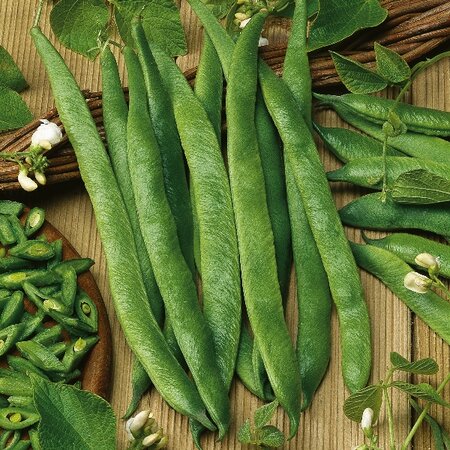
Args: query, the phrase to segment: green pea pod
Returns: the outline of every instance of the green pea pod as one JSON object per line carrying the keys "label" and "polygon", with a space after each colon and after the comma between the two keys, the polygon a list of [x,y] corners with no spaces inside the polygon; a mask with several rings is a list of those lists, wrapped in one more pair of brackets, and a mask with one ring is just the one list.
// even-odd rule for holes
{"label": "green pea pod", "polygon": [[383,203],[380,193],[372,193],[361,197],[349,203],[339,211],[340,217],[344,224],[360,228],[383,230],[410,229],[417,229],[432,232],[445,237],[448,241],[450,238],[450,231],[448,225],[450,217],[450,207],[441,205],[412,205],[396,203],[388,196]]}
{"label": "green pea pod", "polygon": [[36,240],[29,240],[10,248],[10,255],[34,261],[46,261],[52,258],[55,254],[53,246],[49,243]]}
{"label": "green pea pod", "polygon": [[176,225],[176,229],[182,253],[192,273],[195,274],[193,244],[193,220],[190,199],[180,138],[178,134],[172,104],[161,76],[167,76],[164,72],[160,73],[148,44],[144,30],[139,20],[132,23],[132,34],[136,47],[144,78],[148,100],[149,112],[152,122],[156,139],[160,150],[167,199]]}
{"label": "green pea pod", "polygon": [[[383,144],[373,138],[351,130],[343,128],[329,128],[320,126],[314,122],[314,128],[328,149],[340,160],[346,163],[355,159],[370,157],[381,157],[383,154]],[[387,156],[406,156],[405,154],[388,145],[386,152]]]}
{"label": "green pea pod", "polygon": [[212,332],[219,365],[227,388],[230,384],[233,376],[239,340],[241,320],[241,293],[239,271],[239,258],[230,189],[220,147],[213,128],[204,110],[177,66],[162,50],[152,44],[152,51],[158,65],[166,75],[164,81],[174,106],[175,117],[190,172],[196,200],[196,208],[200,232],[203,302],[205,316]]}
{"label": "green pea pod", "polygon": [[[140,212],[139,219],[143,236],[161,294],[176,337],[201,396],[210,415],[219,428],[219,433],[222,438],[229,424],[229,403],[225,388],[217,366],[211,333],[201,312],[197,297],[197,292],[192,273],[183,256],[177,234],[176,225],[170,209],[164,186],[161,157],[157,142],[152,128],[147,106],[144,81],[138,58],[131,48],[125,46],[124,53],[128,73],[130,101],[127,131],[130,172],[137,206]],[[203,377],[208,372],[208,378]]]}
{"label": "green pea pod", "polygon": [[25,328],[25,323],[20,323],[18,324],[14,324],[0,330],[0,356],[2,356],[8,352],[17,342],[22,336],[22,334]]}
{"label": "green pea pod", "polygon": [[[302,410],[306,409],[310,404],[314,394],[325,374],[328,366],[331,350],[331,297],[326,273],[308,221],[306,213],[300,193],[295,183],[295,178],[288,160],[285,161],[289,209],[293,240],[293,248],[297,289],[298,314],[297,355],[299,361],[302,390]],[[294,15],[291,35],[286,54],[283,73],[283,78],[287,84],[302,112],[306,123],[312,128],[312,115],[311,78],[307,50],[307,10],[305,2],[297,1]]]}
{"label": "green pea pod", "polygon": [[[260,61],[259,70],[259,77],[266,103],[285,145],[286,157],[290,160],[298,187],[304,201],[306,213],[329,280],[332,294],[339,315],[341,331],[341,346],[343,350],[343,371],[346,384],[352,391],[356,391],[366,384],[370,371],[371,363],[370,324],[357,269],[346,238],[338,218],[326,178],[311,135],[298,107],[287,87],[265,64]],[[189,0],[189,3],[199,17],[215,46],[224,68],[231,56],[233,51],[233,42],[206,6],[199,0]]]}
{"label": "green pea pod", "polygon": [[98,327],[98,312],[95,304],[85,291],[80,290],[75,299],[75,309],[77,316],[80,320],[88,325],[92,330],[96,332]]}
{"label": "green pea pod", "polygon": [[16,346],[22,355],[24,357],[29,360],[37,367],[41,369],[46,371],[57,372],[65,372],[65,366],[48,348],[37,342],[33,341],[24,341],[16,343]]}
{"label": "green pea pod", "polygon": [[[352,183],[357,185],[374,189],[381,190],[382,188],[384,173],[384,161],[382,157],[365,157],[352,160],[342,167],[336,170],[327,173],[328,180],[333,181],[342,181]],[[444,178],[450,181],[450,172],[448,167],[439,163],[415,158],[410,158],[390,156],[386,158],[386,169],[387,185],[391,187],[400,175],[410,171],[421,169]]]}
{"label": "green pea pod", "polygon": [[46,375],[44,371],[36,367],[33,363],[26,359],[21,357],[11,355],[7,355],[8,365],[13,369],[27,376],[31,373],[38,375],[44,379],[49,380],[48,376]]}
{"label": "green pea pod", "polygon": [[450,344],[450,323],[448,319],[450,316],[450,303],[442,298],[432,291],[421,294],[411,291],[404,286],[404,279],[407,274],[412,271],[412,268],[397,256],[386,250],[370,245],[361,245],[352,243],[351,246],[357,262],[360,267],[380,279],[398,298],[404,302],[409,309],[420,318],[447,343]]}
{"label": "green pea pod", "polygon": [[5,306],[2,310],[0,317],[0,329],[3,329],[11,325],[19,322],[23,314],[24,310],[24,304],[23,300],[24,296],[22,291],[15,291],[11,296],[9,300]]}
{"label": "green pea pod", "polygon": [[[0,427],[6,430],[20,430],[28,427],[36,423],[40,420],[40,416],[35,412],[30,411],[28,408],[8,407],[0,409]],[[29,441],[26,447],[21,448],[29,448]]]}
{"label": "green pea pod", "polygon": [[419,254],[426,253],[433,255],[439,262],[439,275],[450,279],[450,246],[442,244],[437,242],[420,236],[404,233],[395,233],[380,239],[371,239],[363,235],[365,242],[393,253],[410,265],[414,265],[420,269],[426,270],[416,264],[415,259]]}
{"label": "green pea pod", "polygon": [[326,103],[331,96],[330,101],[334,103],[339,102],[356,114],[361,116],[375,123],[382,124],[388,120],[390,112],[395,108],[395,112],[409,130],[427,135],[444,136],[450,136],[450,112],[415,106],[389,99],[362,94],[347,94],[340,96],[333,96],[316,94],[316,97]]}
{"label": "green pea pod", "polygon": [[[434,161],[438,161],[443,164],[450,165],[450,142],[441,138],[408,131],[395,137],[389,137],[388,142],[389,146],[402,152],[407,155]],[[369,121],[354,113],[348,108],[339,102],[330,101],[328,97],[326,104],[332,107],[339,115],[344,120],[352,125],[356,128],[382,142],[384,141],[384,133],[380,125]],[[332,100],[336,96],[331,96]]]}
{"label": "green pea pod", "polygon": [[74,269],[77,275],[78,275],[87,271],[94,265],[94,261],[90,258],[78,258],[76,259],[66,260],[59,263],[52,267],[57,272],[60,270],[70,267]]}
{"label": "green pea pod", "polygon": [[0,214],[5,215],[11,215],[20,216],[23,211],[24,207],[24,204],[15,201],[7,200],[0,200]]}
{"label": "green pea pod", "polygon": [[51,244],[53,247],[55,255],[48,261],[47,265],[48,269],[52,269],[62,263],[63,244],[61,239],[52,242]]}
{"label": "green pea pod", "polygon": [[42,208],[34,207],[29,212],[26,219],[24,227],[24,232],[28,237],[36,233],[42,226],[45,220],[45,212]]}
{"label": "green pea pod", "polygon": [[131,381],[132,395],[126,411],[123,416],[123,419],[129,419],[134,413],[138,407],[141,399],[144,394],[150,389],[152,384],[151,381],[142,365],[134,358],[132,369]]}
{"label": "green pea pod", "polygon": [[41,344],[45,346],[53,344],[60,340],[62,337],[61,332],[62,334],[62,327],[57,324],[45,329],[34,336],[32,340]]}
{"label": "green pea pod", "polygon": [[8,215],[8,220],[10,224],[16,239],[17,244],[21,244],[24,242],[26,242],[28,238],[25,233],[21,222],[17,217],[13,215]]}
{"label": "green pea pod", "polygon": [[7,215],[0,214],[0,241],[3,246],[5,246],[13,244],[17,241],[17,239]]}
{"label": "green pea pod", "polygon": [[82,337],[72,341],[66,350],[63,357],[62,362],[66,367],[67,372],[71,372],[79,365],[81,361],[99,340],[99,336],[92,336],[84,339]]}

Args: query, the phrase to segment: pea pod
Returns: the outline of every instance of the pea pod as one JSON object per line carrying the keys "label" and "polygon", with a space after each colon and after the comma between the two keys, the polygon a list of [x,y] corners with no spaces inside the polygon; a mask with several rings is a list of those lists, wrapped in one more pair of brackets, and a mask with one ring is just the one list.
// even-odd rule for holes
{"label": "pea pod", "polygon": [[[329,128],[320,126],[314,122],[314,128],[326,146],[337,158],[346,163],[355,159],[370,157],[381,157],[383,154],[383,144],[373,138],[351,130],[343,128]],[[388,145],[386,152],[387,156],[406,156],[405,154]]]}
{"label": "pea pod", "polygon": [[330,103],[343,105],[354,113],[368,120],[381,125],[388,120],[390,112],[395,108],[395,112],[408,129],[415,132],[427,135],[444,136],[450,136],[450,112],[416,106],[394,100],[362,94],[347,94],[338,96],[315,94],[317,98],[326,104]]}
{"label": "pea pod", "polygon": [[11,215],[20,216],[23,211],[24,207],[24,204],[15,201],[7,200],[0,200],[0,214],[5,215]]}
{"label": "pea pod", "polygon": [[341,209],[339,213],[343,223],[354,227],[361,228],[385,230],[406,229],[416,229],[433,232],[450,240],[450,234],[448,225],[450,217],[450,207],[439,205],[409,205],[396,203],[388,196],[385,202],[381,201],[380,193],[373,193],[361,197],[349,203]]}
{"label": "pea pod", "polygon": [[213,334],[214,343],[218,361],[226,387],[230,385],[233,376],[239,340],[241,321],[241,293],[239,271],[239,258],[229,183],[216,134],[204,110],[177,66],[163,51],[152,44],[151,49],[161,72],[166,74],[164,82],[172,100],[178,129],[190,172],[196,200],[196,207],[200,233],[200,247],[201,251],[203,303],[205,317]]}
{"label": "pea pod", "polygon": [[[361,186],[381,190],[383,182],[384,170],[384,163],[382,157],[366,157],[352,160],[342,167],[336,170],[327,173],[327,178],[331,181],[340,181],[349,182]],[[410,171],[422,169],[450,180],[450,172],[448,167],[439,163],[415,158],[409,158],[390,156],[386,158],[386,167],[387,185],[391,187],[400,175]]]}
{"label": "pea pod", "polygon": [[450,303],[442,298],[432,291],[422,294],[411,291],[404,286],[404,279],[407,274],[412,271],[411,267],[397,256],[386,250],[370,245],[360,245],[352,243],[352,250],[359,266],[379,279],[401,300],[405,303],[407,307],[419,317],[446,342],[450,345],[450,323],[447,318],[450,317]]}
{"label": "pea pod", "polygon": [[437,242],[420,236],[404,233],[395,233],[380,239],[370,239],[363,234],[364,239],[367,243],[383,249],[395,254],[408,264],[418,266],[415,262],[416,256],[422,253],[427,253],[431,254],[438,259],[440,267],[439,274],[450,279],[450,246],[442,244]]}
{"label": "pea pod", "polygon": [[10,248],[10,255],[17,257],[34,261],[46,261],[52,258],[55,254],[53,246],[49,243],[36,240],[29,240]]}
{"label": "pea pod", "polygon": [[[5,408],[0,408],[0,428],[7,430],[20,430],[28,427],[36,423],[40,420],[40,416],[35,412],[30,411],[30,409],[26,408],[10,407]],[[21,449],[29,447],[29,441],[26,447],[21,447]]]}
{"label": "pea pod", "polygon": [[[388,142],[389,146],[402,152],[407,155],[429,160],[437,161],[450,166],[450,142],[438,137],[425,135],[408,131],[395,137],[389,137]],[[355,114],[349,109],[338,102],[327,102],[340,116],[344,120],[365,133],[382,142],[384,139],[384,133],[380,125],[371,122]]]}
{"label": "pea pod", "polygon": [[42,226],[44,222],[45,218],[45,212],[42,208],[34,207],[29,212],[26,219],[24,227],[24,232],[28,237],[36,233]]}
{"label": "pea pod", "polygon": [[[59,114],[76,154],[83,180],[92,202],[108,265],[110,285],[116,313],[121,324],[129,345],[146,369],[163,398],[178,411],[196,419],[209,428],[214,427],[206,416],[203,403],[194,385],[170,352],[148,303],[144,286],[139,273],[139,265],[132,230],[122,198],[104,147],[83,96],[73,77],[60,55],[38,27],[33,27],[31,33],[33,41],[41,57],[49,77]],[[171,383],[167,383],[167,373],[171,373]],[[92,165],[94,159],[96,164]]]}

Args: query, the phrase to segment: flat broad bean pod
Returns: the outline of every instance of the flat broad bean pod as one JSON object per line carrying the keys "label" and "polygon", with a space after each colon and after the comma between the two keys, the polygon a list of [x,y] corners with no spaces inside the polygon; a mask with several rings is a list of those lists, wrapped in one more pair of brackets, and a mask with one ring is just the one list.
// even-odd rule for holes
{"label": "flat broad bean pod", "polygon": [[[340,181],[352,183],[360,186],[380,190],[382,189],[384,170],[384,162],[382,157],[365,157],[352,160],[340,168],[327,173],[328,180],[333,181]],[[415,158],[410,158],[391,156],[386,157],[386,167],[387,185],[391,187],[400,175],[415,170],[421,169],[444,178],[450,180],[450,171],[448,167],[439,163]]]}
{"label": "flat broad bean pod", "polygon": [[422,320],[446,342],[450,345],[450,322],[447,317],[450,317],[450,303],[432,291],[422,294],[411,291],[404,286],[404,279],[407,274],[412,271],[411,267],[400,258],[387,250],[370,245],[362,245],[351,243],[352,250],[359,266],[379,279]]}
{"label": "flat broad bean pod", "polygon": [[414,229],[428,231],[442,236],[449,240],[450,238],[449,222],[450,218],[450,207],[439,205],[409,205],[396,203],[388,196],[383,203],[379,193],[372,193],[361,197],[349,203],[339,211],[340,217],[344,224],[360,228],[379,230]]}
{"label": "flat broad bean pod", "polygon": [[362,94],[346,94],[339,96],[326,95],[316,94],[316,98],[326,103],[330,102],[335,104],[340,103],[357,115],[359,115],[368,120],[381,125],[388,120],[389,114],[393,110],[410,131],[433,136],[450,136],[450,112],[443,111],[416,106],[394,100]]}
{"label": "flat broad bean pod", "polygon": [[419,254],[428,253],[438,259],[440,268],[439,274],[450,279],[450,246],[419,236],[406,233],[395,233],[380,239],[371,239],[364,235],[363,236],[366,243],[384,249],[393,253],[409,264],[417,267],[422,270],[424,270],[415,263],[415,259]]}
{"label": "flat broad bean pod", "polygon": [[[83,180],[92,202],[109,270],[109,280],[116,313],[129,345],[146,369],[163,398],[178,411],[200,421],[207,427],[214,427],[206,415],[205,407],[193,383],[173,356],[153,315],[149,305],[140,272],[132,230],[124,203],[105,149],[84,98],[72,75],[60,55],[39,28],[35,26],[31,31],[32,38],[47,71],[61,120],[75,151]],[[167,383],[167,373],[171,373],[171,384]]]}

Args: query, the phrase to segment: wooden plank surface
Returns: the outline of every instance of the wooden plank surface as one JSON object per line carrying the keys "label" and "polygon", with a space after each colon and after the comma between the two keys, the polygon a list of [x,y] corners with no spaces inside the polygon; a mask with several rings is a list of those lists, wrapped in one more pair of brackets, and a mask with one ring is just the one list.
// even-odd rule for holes
{"label": "wooden plank surface", "polygon": [[[131,355],[114,314],[107,282],[106,266],[89,199],[81,183],[73,182],[28,194],[20,194],[19,198],[31,206],[38,205],[46,209],[48,218],[72,243],[81,255],[94,258],[96,263],[92,271],[106,302],[113,335],[114,358],[113,387],[111,400],[118,417],[118,449],[124,449],[126,440],[123,423],[120,419],[126,408],[130,395]],[[370,311],[373,333],[374,366],[372,378],[375,382],[384,376],[391,351],[396,351],[407,357],[417,358],[431,356],[438,360],[443,372],[449,371],[449,347],[422,323],[412,317],[407,308],[373,277],[362,272],[362,279]],[[362,435],[358,427],[345,418],[341,407],[347,395],[340,373],[339,338],[336,315],[333,311],[333,348],[329,371],[316,396],[311,408],[304,414],[298,435],[286,445],[285,449],[328,450],[350,449],[362,442]],[[0,5],[0,42],[14,57],[31,86],[23,95],[36,117],[48,110],[53,104],[46,76],[28,34],[37,0],[1,0]],[[450,110],[450,63],[447,59],[425,73],[415,82],[410,99],[416,104]],[[150,408],[170,438],[169,450],[190,450],[194,448],[188,430],[187,420],[167,407],[155,391],[143,400],[142,407]],[[205,450],[220,449],[226,450],[247,449],[236,441],[236,430],[261,403],[236,381],[232,388],[233,426],[223,442],[216,442],[213,435],[204,436]],[[91,62],[65,49],[60,50],[83,89],[99,90],[100,86],[98,62]],[[183,70],[192,67],[197,63],[201,45],[202,31],[188,6],[183,2],[181,9],[189,45],[189,54],[178,61]],[[396,428],[399,436],[405,436],[410,425],[410,410],[403,396],[394,395],[394,405]],[[357,195],[358,191],[343,185],[333,185],[337,205],[342,206]],[[294,336],[295,319],[295,286],[291,285],[287,320]],[[426,428],[418,434],[414,448],[425,450],[433,447],[429,432]],[[316,117],[323,125],[343,125],[333,112],[322,111]],[[280,32],[275,23],[266,32],[271,43],[286,40],[286,31]],[[325,167],[329,170],[338,166],[336,159],[319,146]],[[288,427],[287,419],[280,410],[274,423],[285,431]],[[436,417],[450,427],[450,414],[440,410]],[[51,35],[47,20],[49,8],[44,9],[43,29],[47,35]],[[348,229],[348,237],[360,242],[360,231]],[[387,436],[381,431],[380,447],[388,449]],[[122,74],[124,70],[122,58],[117,53]],[[380,421],[383,431],[387,428],[382,415]],[[431,377],[430,382],[436,383],[436,377]],[[445,393],[450,398],[450,390]]]}

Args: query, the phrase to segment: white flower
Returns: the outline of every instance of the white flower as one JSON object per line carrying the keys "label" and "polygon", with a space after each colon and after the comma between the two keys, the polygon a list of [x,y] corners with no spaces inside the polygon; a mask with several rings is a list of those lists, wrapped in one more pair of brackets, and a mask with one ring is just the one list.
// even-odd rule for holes
{"label": "white flower", "polygon": [[360,425],[361,425],[362,430],[367,430],[371,429],[373,420],[374,412],[371,408],[366,408],[363,412],[361,421]]}
{"label": "white flower", "polygon": [[134,417],[134,419],[131,423],[129,429],[131,434],[134,436],[146,425],[148,419],[152,417],[152,415],[150,411],[149,410],[145,410],[140,412]]}
{"label": "white flower", "polygon": [[432,280],[425,276],[419,273],[411,271],[407,274],[404,279],[404,287],[414,292],[420,293],[422,294],[427,292],[432,284]]}
{"label": "white flower", "polygon": [[34,176],[37,182],[42,185],[45,185],[47,180],[45,175],[43,172],[37,171],[34,174]]}
{"label": "white flower", "polygon": [[242,29],[250,22],[251,18],[247,18],[243,20],[242,20],[239,25],[240,28]]}
{"label": "white flower", "polygon": [[30,192],[34,191],[38,186],[36,182],[28,176],[28,173],[26,169],[19,170],[18,181],[21,186],[25,191]]}
{"label": "white flower", "polygon": [[428,253],[420,253],[422,254],[418,254],[415,258],[415,263],[420,266],[428,269],[432,269],[438,267],[439,267],[439,262],[437,258],[432,255]]}
{"label": "white flower", "polygon": [[131,434],[130,427],[133,421],[134,421],[134,417],[131,418],[126,421],[125,425],[125,429],[127,433],[128,439],[130,442],[135,440],[134,436]]}
{"label": "white flower", "polygon": [[149,447],[157,442],[160,438],[160,434],[159,432],[148,435],[144,438],[142,442],[143,447]]}
{"label": "white flower", "polygon": [[44,119],[41,120],[42,123],[36,130],[33,134],[31,140],[32,145],[40,146],[48,150],[48,149],[62,141],[62,133],[59,127],[54,123]]}
{"label": "white flower", "polygon": [[269,45],[269,42],[267,38],[261,37],[260,36],[258,46],[260,47]]}

